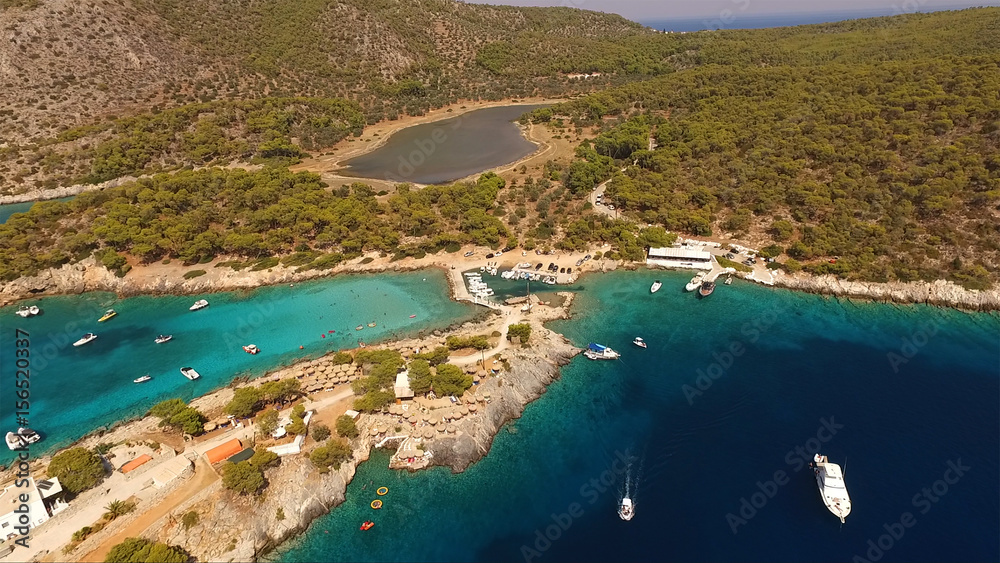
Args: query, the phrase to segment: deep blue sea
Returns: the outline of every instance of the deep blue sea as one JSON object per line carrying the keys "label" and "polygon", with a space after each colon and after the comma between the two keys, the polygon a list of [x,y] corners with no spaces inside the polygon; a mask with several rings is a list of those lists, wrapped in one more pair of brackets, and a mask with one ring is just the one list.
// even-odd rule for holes
{"label": "deep blue sea", "polygon": [[841,21],[856,19],[898,15],[916,12],[928,12],[950,9],[958,9],[975,5],[980,6],[997,5],[995,0],[981,3],[950,7],[926,5],[926,0],[915,2],[892,2],[867,9],[845,11],[839,10],[810,11],[795,13],[778,13],[760,14],[748,0],[731,0],[718,4],[718,11],[699,18],[646,17],[635,20],[643,25],[662,31],[687,32],[723,29],[755,29],[793,26]]}
{"label": "deep blue sea", "polygon": [[[858,561],[997,561],[1000,554],[1000,314],[975,314],[924,306],[900,306],[839,300],[736,282],[701,300],[682,290],[688,274],[640,271],[584,276],[570,318],[551,325],[581,347],[594,340],[622,351],[621,362],[591,362],[579,356],[563,369],[562,377],[499,434],[488,456],[459,475],[440,468],[412,474],[388,471],[385,453],[360,466],[345,503],[315,522],[308,532],[272,556],[280,561]],[[816,448],[844,467],[854,509],[843,526],[823,505],[806,461]],[[627,483],[636,504],[636,518],[626,523],[617,518],[616,505]],[[369,509],[377,485],[390,487],[380,511]],[[665,283],[656,295],[647,291],[654,277]],[[636,335],[650,343],[645,351],[630,344]],[[377,523],[372,531],[357,530],[366,518]]]}
{"label": "deep blue sea", "polygon": [[[356,347],[360,339],[368,342],[440,328],[474,317],[474,306],[451,301],[443,271],[432,269],[408,273],[339,276],[328,279],[210,295],[119,298],[108,292],[27,300],[22,303],[40,305],[44,314],[23,319],[13,314],[18,305],[0,308],[0,418],[5,428],[14,426],[17,329],[29,332],[30,427],[43,433],[45,439],[33,450],[36,454],[63,446],[103,425],[141,414],[158,401],[176,397],[191,399],[228,384],[236,375],[256,375],[304,357],[316,357],[329,351]],[[193,382],[180,375],[180,367],[193,366],[203,377]],[[71,345],[86,332],[96,332],[98,339],[79,348]],[[202,296],[210,302],[210,307],[192,312],[187,309]],[[119,315],[101,324],[98,319],[107,308],[114,308]],[[242,345],[255,343],[262,351],[253,357],[242,350]],[[173,335],[173,340],[161,345],[153,342],[160,333]],[[148,373],[154,379],[137,385],[132,380]],[[377,327],[355,331],[356,326],[374,321]],[[0,464],[9,461],[11,452],[1,449]]]}

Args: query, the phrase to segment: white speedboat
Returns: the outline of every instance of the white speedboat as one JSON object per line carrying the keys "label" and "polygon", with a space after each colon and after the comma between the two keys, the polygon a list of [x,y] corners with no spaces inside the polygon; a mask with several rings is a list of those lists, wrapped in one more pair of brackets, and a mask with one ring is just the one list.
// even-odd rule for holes
{"label": "white speedboat", "polygon": [[8,432],[5,437],[5,441],[7,446],[10,450],[18,450],[22,449],[27,446],[27,442],[23,439],[17,434],[13,432]]}
{"label": "white speedboat", "polygon": [[653,293],[657,292],[662,286],[662,284],[660,280],[655,280],[653,284],[652,284],[650,288],[650,292]]}
{"label": "white speedboat", "polygon": [[185,377],[192,381],[197,379],[201,376],[197,371],[190,367],[184,367],[179,370]]}
{"label": "white speedboat", "polygon": [[631,499],[627,497],[622,499],[621,504],[619,508],[618,513],[622,520],[628,521],[631,520],[634,515],[634,507]]}
{"label": "white speedboat", "polygon": [[25,306],[22,306],[14,313],[23,318],[26,318],[31,315],[29,307]]}
{"label": "white speedboat", "polygon": [[74,342],[73,346],[77,347],[88,343],[96,339],[97,335],[93,333],[87,333],[81,338],[75,342]]}
{"label": "white speedboat", "polygon": [[612,360],[620,358],[620,354],[612,349],[603,345],[595,343],[590,343],[587,350],[583,353],[587,358],[593,360]]}
{"label": "white speedboat", "polygon": [[195,302],[189,309],[191,311],[195,311],[206,307],[209,305],[208,300],[202,299]]}
{"label": "white speedboat", "polygon": [[153,341],[158,344],[167,342],[171,340],[172,339],[172,335],[160,335]]}
{"label": "white speedboat", "polygon": [[851,501],[847,491],[843,473],[839,465],[829,462],[827,457],[817,453],[814,458],[814,471],[821,496],[827,508],[843,523],[851,511]]}
{"label": "white speedboat", "polygon": [[34,305],[29,307],[29,312],[32,317],[41,313],[41,311],[39,307]]}
{"label": "white speedboat", "polygon": [[255,355],[259,353],[259,348],[253,344],[251,344],[243,346],[243,350],[248,353],[252,355]]}
{"label": "white speedboat", "polygon": [[151,380],[152,378],[149,374],[142,376],[133,380],[134,383],[142,383]]}
{"label": "white speedboat", "polygon": [[25,427],[19,428],[17,433],[26,443],[31,444],[35,443],[41,440],[41,435],[35,431]]}
{"label": "white speedboat", "polygon": [[647,344],[641,337],[637,337],[633,340],[633,344],[639,347],[643,348],[647,348]]}
{"label": "white speedboat", "polygon": [[699,273],[685,286],[685,290],[689,292],[694,291],[700,287],[705,276],[705,273]]}

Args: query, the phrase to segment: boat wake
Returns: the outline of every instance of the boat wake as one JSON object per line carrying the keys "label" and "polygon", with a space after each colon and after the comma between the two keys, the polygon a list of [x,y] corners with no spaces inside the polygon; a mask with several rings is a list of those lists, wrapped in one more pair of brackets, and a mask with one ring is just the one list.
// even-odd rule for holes
{"label": "boat wake", "polygon": [[626,451],[626,456],[629,460],[621,486],[619,490],[619,516],[624,520],[631,520],[634,515],[638,502],[638,490],[642,477],[646,456],[644,450],[642,455],[637,458],[633,455],[631,448]]}

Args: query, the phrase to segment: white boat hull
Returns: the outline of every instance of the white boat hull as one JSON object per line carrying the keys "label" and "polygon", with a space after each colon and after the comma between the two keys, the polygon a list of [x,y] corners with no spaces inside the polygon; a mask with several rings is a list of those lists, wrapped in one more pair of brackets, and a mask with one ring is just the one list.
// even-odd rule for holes
{"label": "white boat hull", "polygon": [[845,523],[845,518],[850,514],[852,506],[840,466],[829,462],[826,456],[817,455],[814,459],[814,473],[823,502],[831,513],[838,517],[841,523]]}

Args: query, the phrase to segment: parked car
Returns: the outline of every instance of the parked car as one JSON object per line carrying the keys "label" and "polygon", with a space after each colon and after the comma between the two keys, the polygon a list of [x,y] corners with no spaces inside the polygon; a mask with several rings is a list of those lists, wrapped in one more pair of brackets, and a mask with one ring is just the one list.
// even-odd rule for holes
{"label": "parked car", "polygon": [[542,254],[541,249],[536,249],[535,252],[536,255],[540,255]]}
{"label": "parked car", "polygon": [[587,254],[584,258],[583,260],[586,261],[591,259],[593,255]]}
{"label": "parked car", "polygon": [[566,269],[567,268],[563,267],[561,268],[560,268],[559,272],[562,273],[566,273]]}
{"label": "parked car", "polygon": [[730,252],[725,255],[725,258],[732,260],[736,257],[735,256],[734,254]]}
{"label": "parked car", "polygon": [[498,257],[502,255],[503,253],[503,251],[498,251],[493,255],[496,257]]}
{"label": "parked car", "polygon": [[610,210],[614,210],[615,208],[616,207],[612,204],[608,204],[607,207]]}
{"label": "parked car", "polygon": [[581,257],[576,263],[577,268],[578,267],[582,265],[584,261]]}
{"label": "parked car", "polygon": [[537,271],[539,270],[543,267],[543,263],[539,263],[535,266],[535,270]]}
{"label": "parked car", "polygon": [[494,257],[495,255],[492,253],[488,253],[486,256],[487,259],[490,259]]}
{"label": "parked car", "polygon": [[464,255],[465,257],[469,257],[473,255],[475,252],[471,250],[469,251],[467,251]]}
{"label": "parked car", "polygon": [[567,267],[566,272],[566,273],[571,274],[572,274],[572,267]]}

